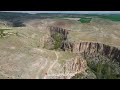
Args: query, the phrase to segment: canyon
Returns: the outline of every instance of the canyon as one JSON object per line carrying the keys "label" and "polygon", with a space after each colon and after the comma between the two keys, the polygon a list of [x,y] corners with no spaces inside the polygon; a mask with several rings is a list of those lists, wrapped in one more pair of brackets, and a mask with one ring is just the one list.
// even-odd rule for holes
{"label": "canyon", "polygon": [[[4,36],[0,38],[0,79],[72,79],[74,76],[76,80],[79,76],[82,79],[90,79],[107,78],[111,78],[112,76],[111,77],[107,76],[104,76],[109,73],[116,76],[112,78],[119,78],[120,72],[120,28],[119,30],[120,23],[112,21],[94,17],[89,23],[81,23],[77,20],[80,18],[75,19],[73,18],[39,18],[35,17],[34,19],[29,18],[29,19],[22,18],[20,22],[18,17],[18,23],[21,23],[20,26],[13,26],[12,21],[3,20],[5,21],[0,20],[0,25],[1,29],[7,28],[12,30],[4,30]],[[17,23],[16,19],[13,23]],[[105,73],[105,75],[101,74],[101,72]],[[112,69],[112,71],[110,67],[114,68]]]}
{"label": "canyon", "polygon": [[70,33],[68,32],[72,30],[61,29],[63,28],[55,27],[50,27],[50,32],[52,37],[53,32],[56,32],[61,34],[62,36],[63,37],[64,37],[62,44],[61,42],[61,46],[60,48],[64,51],[69,51],[73,53],[79,53],[90,54],[94,56],[97,56],[95,55],[100,54],[107,57],[108,58],[112,60],[114,60],[120,63],[120,51],[119,47],[116,47],[104,44],[97,42],[87,42],[83,41],[79,42],[74,42],[76,41],[70,42],[67,38],[67,34],[68,34]]}

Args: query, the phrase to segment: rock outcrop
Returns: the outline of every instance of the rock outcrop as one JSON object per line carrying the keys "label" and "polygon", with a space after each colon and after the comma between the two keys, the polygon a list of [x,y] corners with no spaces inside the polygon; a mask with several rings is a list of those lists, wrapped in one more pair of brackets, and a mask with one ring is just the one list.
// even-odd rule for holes
{"label": "rock outcrop", "polygon": [[69,73],[73,72],[72,73],[80,72],[84,70],[85,70],[85,69],[87,65],[85,61],[82,56],[77,56],[71,60],[66,62],[64,66],[65,70],[65,72]]}
{"label": "rock outcrop", "polygon": [[64,62],[64,64],[62,64],[56,63],[52,69],[51,70],[49,74],[48,72],[49,76],[48,74],[47,78],[52,79],[59,79],[57,78],[62,79],[69,79],[74,76],[74,75],[78,73],[82,73],[85,72],[86,68],[87,70],[87,64],[86,60],[84,60],[82,56],[77,56],[75,57],[74,57]]}
{"label": "rock outcrop", "polygon": [[64,42],[62,46],[62,48],[65,52],[67,50],[68,52],[68,50],[73,52],[74,53],[84,53],[84,55],[91,55],[95,57],[96,56],[99,54],[103,55],[112,60],[118,61],[120,64],[120,49],[119,49],[116,47],[111,46],[100,43],[88,42],[73,43],[67,42],[69,43]]}
{"label": "rock outcrop", "polygon": [[50,26],[49,29],[50,27],[50,32],[51,36],[51,38],[54,33],[60,33],[63,37],[65,41],[67,38],[68,30],[62,28]]}

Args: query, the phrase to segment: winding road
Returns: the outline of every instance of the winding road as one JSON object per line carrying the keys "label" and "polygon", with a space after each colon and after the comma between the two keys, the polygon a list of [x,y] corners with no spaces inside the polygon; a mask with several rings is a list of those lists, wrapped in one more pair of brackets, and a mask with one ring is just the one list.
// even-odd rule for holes
{"label": "winding road", "polygon": [[[45,74],[43,78],[44,79],[48,79],[48,75],[50,74],[50,71],[58,61],[58,57],[59,59],[58,54],[55,50],[54,52],[56,56],[56,60],[50,65]],[[67,76],[67,79],[69,79],[76,74],[79,73],[83,72],[85,70],[81,70],[73,73],[67,73],[63,75]],[[37,75],[36,74],[36,79],[39,79],[39,77],[41,70],[42,70],[47,67],[48,63],[48,61],[46,59],[44,66],[39,69]],[[59,77],[59,74],[58,75]],[[61,74],[60,75],[61,77]]]}
{"label": "winding road", "polygon": [[[58,55],[56,51],[54,51],[55,55],[56,55],[56,59],[52,64],[51,66],[50,64],[50,66],[47,70],[46,74],[48,74],[55,64],[57,63],[58,59]],[[35,78],[38,79],[39,79],[39,77],[41,70],[42,70],[47,67],[48,63],[48,61],[46,60],[44,65],[41,67],[40,68],[37,73]],[[47,75],[44,75],[43,79],[47,79]]]}
{"label": "winding road", "polygon": [[[57,62],[58,60],[58,55],[56,51],[54,51],[56,55],[56,59],[53,63],[48,69],[46,73],[49,74],[50,71]],[[43,78],[43,79],[47,79],[47,75],[46,74]]]}

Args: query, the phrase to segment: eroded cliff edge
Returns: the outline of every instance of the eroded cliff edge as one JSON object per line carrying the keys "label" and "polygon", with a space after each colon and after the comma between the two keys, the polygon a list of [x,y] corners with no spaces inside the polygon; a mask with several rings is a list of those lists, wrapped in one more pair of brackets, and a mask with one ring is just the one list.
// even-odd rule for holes
{"label": "eroded cliff edge", "polygon": [[82,42],[84,41],[80,42],[75,41],[73,42],[69,41],[69,38],[68,40],[67,36],[71,30],[68,30],[58,27],[49,26],[50,31],[50,35],[52,35],[49,37],[53,37],[54,34],[59,33],[63,38],[62,37],[62,42],[60,44],[60,49],[62,49],[64,51],[68,51],[73,53],[82,54],[84,55],[84,57],[88,55],[92,56],[93,57],[99,57],[97,56],[102,55],[110,59],[110,60],[114,60],[120,63],[120,49],[117,47],[112,46],[97,42]]}

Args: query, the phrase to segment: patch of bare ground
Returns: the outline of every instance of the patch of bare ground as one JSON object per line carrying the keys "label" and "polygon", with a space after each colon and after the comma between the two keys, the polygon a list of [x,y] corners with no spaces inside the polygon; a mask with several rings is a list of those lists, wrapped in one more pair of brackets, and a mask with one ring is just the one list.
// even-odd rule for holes
{"label": "patch of bare ground", "polygon": [[82,59],[82,57],[75,57],[71,59],[66,61],[64,64],[61,64],[57,62],[54,62],[51,67],[52,67],[51,70],[49,68],[50,72],[46,74],[49,74],[45,76],[47,77],[45,78],[52,79],[59,79],[57,78],[62,79],[69,79],[73,76],[78,73],[82,73],[85,72],[86,68],[86,64],[85,60]]}

